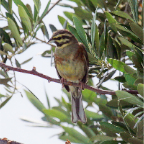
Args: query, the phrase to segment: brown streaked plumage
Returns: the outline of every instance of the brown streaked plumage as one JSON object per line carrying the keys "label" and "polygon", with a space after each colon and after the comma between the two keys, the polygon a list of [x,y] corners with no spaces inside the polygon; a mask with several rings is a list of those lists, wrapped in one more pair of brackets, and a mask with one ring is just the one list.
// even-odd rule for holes
{"label": "brown streaked plumage", "polygon": [[[56,44],[57,45],[54,56],[55,60],[55,66],[58,74],[62,82],[63,82],[64,78],[65,80],[77,83],[86,83],[88,72],[88,56],[84,46],[82,43],[79,43],[72,33],[67,30],[59,30],[55,32],[54,32],[51,38],[48,43],[52,42]],[[77,87],[65,85],[63,86],[67,89],[66,90],[71,92],[72,104],[72,122],[77,122],[78,120],[82,122],[82,123],[86,123],[87,119],[86,118],[85,113],[83,109],[82,100],[82,96],[81,89],[78,87]]]}

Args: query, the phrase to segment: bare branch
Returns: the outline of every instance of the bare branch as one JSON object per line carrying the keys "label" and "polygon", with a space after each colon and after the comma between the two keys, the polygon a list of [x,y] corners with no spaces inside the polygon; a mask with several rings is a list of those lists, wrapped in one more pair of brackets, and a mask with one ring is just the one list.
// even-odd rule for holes
{"label": "bare branch", "polygon": [[[61,83],[59,79],[52,78],[48,76],[44,75],[43,74],[36,71],[36,68],[34,68],[31,70],[27,70],[19,68],[17,68],[10,66],[3,64],[5,63],[0,63],[0,67],[6,68],[7,70],[11,70],[19,72],[24,73],[35,75],[39,77],[43,78],[49,81],[50,82],[52,82]],[[115,91],[104,90],[97,88],[92,87],[85,84],[84,83],[83,88],[88,89],[92,91],[96,92],[100,94],[106,94],[115,95]],[[64,81],[64,84],[67,85],[72,85],[77,87],[81,87],[81,84],[77,83],[70,82],[66,81]],[[136,90],[125,90],[128,92],[132,94],[138,94],[138,91]]]}

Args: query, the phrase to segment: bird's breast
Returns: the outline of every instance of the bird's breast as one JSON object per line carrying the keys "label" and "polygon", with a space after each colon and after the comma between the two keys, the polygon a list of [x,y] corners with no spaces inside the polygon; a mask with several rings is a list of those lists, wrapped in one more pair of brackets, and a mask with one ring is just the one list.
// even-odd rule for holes
{"label": "bird's breast", "polygon": [[57,70],[61,77],[62,77],[68,81],[77,82],[78,82],[82,79],[85,74],[84,67],[84,65],[81,60],[77,59],[74,59],[74,57],[72,53],[71,55],[69,55],[65,57],[60,57],[56,55],[55,56],[55,63]]}

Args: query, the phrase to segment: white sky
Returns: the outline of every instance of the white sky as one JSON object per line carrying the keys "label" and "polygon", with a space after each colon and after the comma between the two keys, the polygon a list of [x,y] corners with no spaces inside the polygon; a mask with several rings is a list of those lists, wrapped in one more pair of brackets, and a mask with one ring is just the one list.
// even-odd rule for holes
{"label": "white sky", "polygon": [[[23,87],[20,87],[24,97],[21,97],[20,94],[15,94],[12,98],[0,111],[0,138],[6,137],[7,138],[11,140],[13,140],[26,144],[43,144],[47,143],[52,144],[56,143],[60,144],[64,144],[66,142],[59,140],[57,136],[51,137],[63,131],[62,129],[58,128],[42,128],[32,127],[28,126],[29,123],[24,122],[19,119],[21,117],[27,117],[36,120],[40,120],[40,118],[44,115],[38,111],[29,101],[23,91],[22,91]],[[50,99],[50,101],[53,106],[58,104],[55,102],[54,97],[60,98],[63,94],[61,90],[61,85],[53,82],[49,83],[45,80],[41,78],[34,76],[26,74],[16,72],[16,76],[18,81],[24,85],[25,85],[38,97],[43,104],[47,107],[47,104],[45,96],[44,87],[45,87]],[[58,78],[55,68],[50,65],[51,64],[50,59],[46,58],[42,58],[39,54],[50,48],[51,47],[45,44],[37,44],[32,46],[22,54],[16,56],[16,58],[20,63],[27,59],[31,57],[33,57],[33,58],[30,62],[25,65],[22,65],[22,68],[25,69],[30,70],[35,66],[37,71],[42,73],[51,77]],[[63,11],[74,11],[68,8],[63,8],[59,6],[57,6],[45,17],[44,21],[48,29],[49,35],[51,36],[51,32],[49,28],[49,24],[51,24],[55,25],[58,29],[62,29],[62,27],[59,22],[58,19],[57,15],[63,16],[64,17]],[[43,11],[48,1],[41,0],[42,4],[41,12]],[[31,5],[32,6],[34,1],[30,0],[22,0],[25,4],[27,3]],[[110,88],[114,89],[118,88],[113,83],[109,84]],[[42,40],[43,38],[42,33],[38,33],[38,35]],[[17,13],[17,8],[14,4],[14,8]],[[52,0],[53,4],[57,0]],[[67,0],[63,0],[62,2],[68,2]],[[0,26],[1,28],[2,24],[1,22]],[[19,83],[17,86],[21,86]],[[2,88],[0,85],[0,89]],[[96,79],[95,84],[97,81]]]}

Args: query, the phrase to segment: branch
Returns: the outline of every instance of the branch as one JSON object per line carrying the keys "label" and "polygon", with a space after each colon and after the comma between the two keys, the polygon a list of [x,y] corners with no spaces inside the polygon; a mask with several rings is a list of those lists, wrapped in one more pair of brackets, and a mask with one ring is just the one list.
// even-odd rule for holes
{"label": "branch", "polygon": [[[35,67],[31,70],[27,70],[19,68],[17,68],[10,66],[3,64],[5,63],[0,63],[0,67],[6,68],[7,70],[11,70],[19,72],[24,73],[35,75],[39,77],[43,78],[49,81],[49,82],[53,81],[51,82],[61,83],[60,80],[60,79],[51,78],[51,77],[44,75],[41,73],[37,72]],[[83,84],[83,88],[88,89],[92,91],[96,92],[100,94],[106,94],[115,95],[115,91],[104,90],[97,88],[92,87],[85,84]],[[80,83],[76,83],[65,81],[64,80],[64,85],[72,85],[77,87],[81,87],[81,84]],[[138,91],[136,90],[124,90],[127,92],[133,94],[138,94]]]}
{"label": "branch", "polygon": [[2,138],[4,139],[0,139],[0,144],[23,144],[21,143],[9,140],[6,138]]}

